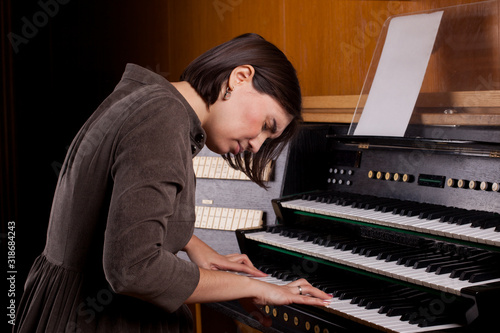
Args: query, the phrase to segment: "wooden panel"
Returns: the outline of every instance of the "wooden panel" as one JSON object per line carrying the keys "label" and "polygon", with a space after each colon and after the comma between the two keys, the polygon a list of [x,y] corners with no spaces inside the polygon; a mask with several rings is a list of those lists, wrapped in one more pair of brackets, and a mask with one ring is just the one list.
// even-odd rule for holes
{"label": "wooden panel", "polygon": [[168,12],[170,60],[169,66],[170,80],[177,80],[185,67],[200,54],[217,45],[241,34],[251,32],[259,34],[279,47],[283,49],[283,42],[284,20],[282,6],[282,1],[266,1],[220,0],[185,0],[181,1],[169,1],[169,8]]}
{"label": "wooden panel", "polygon": [[478,0],[404,1],[356,1],[350,0],[332,1],[312,0],[308,1],[298,0],[291,0],[286,2],[285,12],[286,22],[285,41],[287,54],[293,61],[299,73],[304,96],[360,94],[378,38],[382,25],[389,16],[473,2]]}
{"label": "wooden panel", "polygon": [[478,0],[454,0],[376,1],[344,0],[333,1],[315,0],[290,0],[274,1],[256,0],[252,1],[234,0],[190,0],[178,1],[170,0],[168,10],[169,50],[169,80],[176,80],[189,62],[206,50],[242,33],[253,32],[260,34],[281,48],[287,55],[298,71],[304,96],[360,94],[382,26],[388,16],[480,1]]}
{"label": "wooden panel", "polygon": [[[496,90],[492,91],[472,91],[437,93],[424,93],[420,95],[416,103],[416,108],[410,121],[411,123],[418,124],[451,125],[475,125],[479,126],[496,125],[500,124],[500,91]],[[303,102],[303,116],[305,121],[310,122],[329,122],[350,123],[360,99],[359,95],[345,95],[343,96],[314,96],[304,97]]]}
{"label": "wooden panel", "polygon": [[[234,0],[190,0],[180,1],[170,0],[168,10],[169,50],[169,80],[177,80],[185,66],[197,56],[212,47],[245,32],[256,32],[277,45],[285,52],[298,71],[303,96],[318,96],[357,96],[361,93],[382,26],[389,16],[476,2],[481,0],[456,0],[372,1],[350,0],[327,1],[321,0],[288,0],[274,1],[256,0],[252,1]],[[313,121],[334,121],[346,122],[353,109],[337,107],[331,110],[324,108],[316,109],[306,105],[305,119]],[[447,91],[448,87],[457,84],[453,80],[446,82],[440,77],[444,76],[436,70],[424,83],[424,91]],[[490,78],[479,71],[477,77],[487,82]],[[431,63],[429,67],[432,71],[439,66]],[[490,86],[479,90],[492,90]],[[462,90],[472,90],[470,86]]]}

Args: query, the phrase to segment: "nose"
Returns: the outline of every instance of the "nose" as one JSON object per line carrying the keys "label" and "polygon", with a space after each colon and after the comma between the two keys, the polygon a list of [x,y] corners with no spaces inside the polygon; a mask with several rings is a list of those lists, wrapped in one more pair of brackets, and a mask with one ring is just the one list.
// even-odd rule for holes
{"label": "nose", "polygon": [[253,153],[257,153],[264,142],[267,138],[268,137],[262,131],[259,135],[253,138],[248,141],[249,145],[248,150],[249,150]]}

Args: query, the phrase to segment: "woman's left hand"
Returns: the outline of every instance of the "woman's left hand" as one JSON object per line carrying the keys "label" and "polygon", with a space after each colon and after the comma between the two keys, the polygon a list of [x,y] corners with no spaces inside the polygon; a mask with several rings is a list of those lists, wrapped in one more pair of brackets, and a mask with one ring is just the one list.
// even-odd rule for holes
{"label": "woman's left hand", "polygon": [[231,254],[223,256],[218,253],[197,237],[193,235],[191,239],[184,249],[188,255],[190,259],[200,267],[206,269],[240,272],[249,274],[253,276],[266,276],[268,275],[255,268],[248,256],[244,254]]}

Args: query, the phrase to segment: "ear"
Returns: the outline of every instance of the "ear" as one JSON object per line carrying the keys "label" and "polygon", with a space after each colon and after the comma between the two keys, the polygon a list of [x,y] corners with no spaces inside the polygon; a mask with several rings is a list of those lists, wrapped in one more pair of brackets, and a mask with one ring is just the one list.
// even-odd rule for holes
{"label": "ear", "polygon": [[230,89],[232,90],[236,86],[246,83],[251,83],[254,75],[255,74],[255,70],[253,66],[249,65],[243,65],[236,67],[231,73],[228,83]]}

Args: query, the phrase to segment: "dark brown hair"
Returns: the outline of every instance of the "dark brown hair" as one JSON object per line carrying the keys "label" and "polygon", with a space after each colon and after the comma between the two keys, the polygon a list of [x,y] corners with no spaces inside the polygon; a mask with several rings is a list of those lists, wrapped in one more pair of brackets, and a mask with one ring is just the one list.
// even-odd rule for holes
{"label": "dark brown hair", "polygon": [[255,72],[252,82],[254,88],[259,92],[267,94],[276,100],[293,118],[291,122],[278,138],[270,140],[266,140],[257,153],[253,154],[247,151],[232,157],[229,153],[223,156],[232,167],[243,172],[252,180],[260,186],[266,188],[264,177],[267,165],[277,158],[286,144],[296,132],[299,124],[302,120],[301,113],[302,102],[299,82],[294,68],[281,50],[257,34],[244,34],[211,49],[200,56],[190,63],[181,76],[180,80],[189,82],[202,98],[208,106],[214,104],[220,96],[221,90],[225,87],[234,68],[243,65],[253,65]]}

